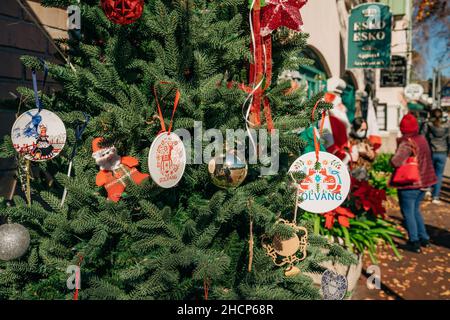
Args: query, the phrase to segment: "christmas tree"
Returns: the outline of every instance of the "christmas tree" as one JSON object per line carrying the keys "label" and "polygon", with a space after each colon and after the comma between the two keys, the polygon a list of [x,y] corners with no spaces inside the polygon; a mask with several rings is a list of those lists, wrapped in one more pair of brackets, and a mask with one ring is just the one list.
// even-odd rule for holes
{"label": "christmas tree", "polygon": [[[311,125],[311,111],[322,94],[307,100],[303,89],[291,90],[291,81],[276,81],[284,70],[298,70],[300,65],[312,62],[300,55],[307,42],[307,34],[282,28],[273,33],[273,82],[264,93],[270,102],[274,128],[278,130],[280,167],[275,175],[261,175],[262,163],[248,164],[248,173],[242,184],[235,188],[217,188],[208,171],[208,164],[187,164],[183,177],[174,188],[162,188],[148,178],[138,185],[129,182],[119,201],[108,200],[104,187],[95,185],[99,170],[92,156],[92,140],[102,136],[101,147],[114,145],[121,156],[129,155],[138,160],[140,173],[149,173],[147,158],[150,146],[161,129],[153,88],[157,88],[164,118],[168,127],[177,90],[181,94],[173,123],[173,130],[183,128],[192,133],[197,122],[204,131],[217,127],[224,135],[227,129],[246,129],[242,106],[248,94],[239,84],[249,85],[249,65],[252,61],[248,0],[207,1],[203,0],[146,0],[142,16],[132,24],[118,25],[109,20],[96,0],[81,0],[81,32],[60,45],[69,47],[70,65],[46,63],[50,76],[61,85],[61,90],[49,95],[41,94],[43,107],[59,115],[67,128],[67,142],[61,153],[52,160],[32,163],[32,167],[46,173],[47,179],[34,175],[31,181],[31,203],[16,195],[11,205],[1,204],[0,215],[5,221],[22,224],[30,231],[31,242],[27,252],[18,259],[0,262],[0,299],[73,299],[73,290],[68,289],[66,268],[71,265],[81,265],[81,299],[320,299],[319,289],[305,273],[321,273],[325,270],[319,263],[329,260],[348,265],[356,262],[354,256],[337,244],[331,244],[324,238],[313,234],[311,225],[302,219],[302,210],[298,212],[296,224],[309,230],[306,258],[295,264],[302,271],[294,276],[285,276],[285,268],[276,266],[261,245],[261,237],[287,239],[294,234],[293,227],[275,222],[280,218],[292,221],[295,208],[295,193],[287,169],[310,141],[303,141],[296,132]],[[25,101],[22,109],[34,108],[33,89],[18,88]],[[1,148],[1,157],[17,156],[10,137],[6,137]],[[30,69],[43,70],[43,65],[37,57],[25,56],[21,61]],[[66,7],[77,2],[66,0],[44,0],[42,5]],[[86,121],[86,114],[90,119],[79,143],[76,138],[76,126]],[[77,149],[70,178],[66,175],[74,144]],[[317,114],[331,105],[319,102]],[[61,207],[63,189],[67,187],[67,197]],[[201,144],[205,147],[211,142],[203,138]],[[253,145],[249,142],[246,147],[247,154]],[[261,128],[267,128],[263,115]],[[269,132],[266,139],[271,146]]]}

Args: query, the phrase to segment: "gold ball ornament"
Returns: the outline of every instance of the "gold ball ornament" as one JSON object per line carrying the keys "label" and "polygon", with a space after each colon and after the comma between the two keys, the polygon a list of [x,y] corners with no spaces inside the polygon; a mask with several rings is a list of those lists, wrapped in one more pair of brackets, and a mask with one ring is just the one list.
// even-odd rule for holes
{"label": "gold ball ornament", "polygon": [[0,260],[7,261],[13,260],[21,257],[28,249],[30,242],[30,235],[28,230],[23,226],[14,222],[13,224],[4,224],[0,226]]}
{"label": "gold ball ornament", "polygon": [[221,155],[211,159],[208,165],[208,171],[210,175],[212,182],[218,187],[226,189],[231,188],[235,188],[242,184],[246,177],[248,172],[248,167],[245,161],[239,158],[233,150],[225,155]]}

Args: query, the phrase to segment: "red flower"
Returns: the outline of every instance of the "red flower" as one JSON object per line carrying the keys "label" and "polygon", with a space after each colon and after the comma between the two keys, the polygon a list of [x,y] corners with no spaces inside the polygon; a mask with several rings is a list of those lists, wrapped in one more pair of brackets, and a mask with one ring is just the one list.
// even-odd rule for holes
{"label": "red flower", "polygon": [[384,218],[386,210],[383,206],[383,201],[386,200],[386,194],[385,190],[377,189],[373,187],[366,181],[359,181],[355,179],[352,179],[352,195],[355,199],[355,204],[357,208],[363,208],[367,212],[372,212],[375,216],[379,215]]}
{"label": "red flower", "polygon": [[325,227],[328,229],[332,229],[333,226],[336,218],[341,226],[348,228],[349,226],[349,218],[354,218],[355,216],[348,208],[340,207],[337,208],[324,214],[326,220],[325,223]]}

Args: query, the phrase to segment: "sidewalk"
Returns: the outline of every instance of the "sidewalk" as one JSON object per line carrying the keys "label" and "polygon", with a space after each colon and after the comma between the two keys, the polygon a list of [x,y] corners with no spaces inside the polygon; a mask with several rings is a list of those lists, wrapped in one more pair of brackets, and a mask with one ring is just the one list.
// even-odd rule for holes
{"label": "sidewalk", "polygon": [[[421,206],[428,233],[430,234],[432,247],[423,249],[421,255],[403,249],[404,241],[398,241],[403,259],[398,262],[389,247],[381,248],[379,252],[379,265],[381,272],[381,289],[368,290],[366,283],[368,275],[364,271],[372,264],[367,255],[364,259],[363,273],[359,280],[352,299],[389,300],[402,299],[450,299],[450,178],[446,177],[444,181],[444,185],[442,194],[444,201],[439,205],[435,205],[430,202],[424,202]],[[403,219],[397,206],[387,211],[389,216],[401,223]]]}

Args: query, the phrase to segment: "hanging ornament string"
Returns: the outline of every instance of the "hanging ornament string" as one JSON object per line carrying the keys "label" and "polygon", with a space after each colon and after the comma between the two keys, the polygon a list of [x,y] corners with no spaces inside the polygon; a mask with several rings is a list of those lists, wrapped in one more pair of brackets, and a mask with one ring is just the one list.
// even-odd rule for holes
{"label": "hanging ornament string", "polygon": [[[315,125],[313,125],[313,132],[314,146],[316,159],[316,163],[319,163],[320,145],[320,137],[322,136],[325,122],[326,110],[324,110],[323,109],[318,132]],[[330,102],[330,96],[327,94],[325,94],[324,98],[317,100],[313,108],[311,115],[312,122],[314,123],[315,121],[314,115],[316,110],[318,106],[321,101],[328,103]],[[293,174],[293,172],[289,172],[289,174],[293,182],[296,183],[296,180]],[[298,189],[297,193],[301,192],[299,186],[297,186]],[[296,221],[297,210],[296,208],[295,213],[295,219]],[[298,202],[295,203],[298,204]],[[298,193],[297,196],[298,198]]]}
{"label": "hanging ornament string", "polygon": [[249,242],[248,240],[249,246],[249,257],[248,268],[248,272],[252,272],[252,267],[254,251],[254,244],[253,225],[253,215],[252,204],[253,200],[252,199],[248,199],[247,206],[249,214]]}
{"label": "hanging ornament string", "polygon": [[[246,129],[251,143],[256,154],[257,150],[257,146],[252,134],[250,134],[250,126],[260,125],[261,86],[262,86],[264,80],[262,66],[262,52],[264,56],[264,70],[270,70],[270,75],[267,77],[265,89],[270,85],[272,68],[271,63],[271,42],[269,50],[266,49],[266,41],[263,48],[261,45],[260,24],[260,0],[252,0],[249,16],[249,22],[251,34],[252,46],[251,51],[253,55],[253,62],[250,66],[250,81],[252,88],[241,83],[238,87],[248,94],[242,106],[243,116],[246,123]],[[273,130],[272,118],[270,114],[270,108],[267,97],[264,101],[264,108],[269,131]],[[266,60],[269,60],[270,67],[267,67]],[[266,53],[268,51],[270,55],[269,59],[267,58]],[[247,108],[245,115],[243,111]],[[254,64],[258,65],[255,69]],[[251,119],[249,117],[253,115]]]}
{"label": "hanging ornament string", "polygon": [[[247,124],[259,126],[261,124],[260,113],[261,103],[263,104],[267,127],[270,132],[274,129],[269,100],[264,93],[271,84],[272,70],[272,45],[271,33],[280,27],[284,26],[297,32],[301,31],[301,27],[303,23],[301,18],[300,9],[306,4],[307,0],[274,0],[268,1],[261,7],[261,0],[252,0],[249,17],[252,40],[252,44],[253,62],[250,66],[250,83],[254,86],[248,87],[244,85],[240,85],[241,89],[250,94],[243,105],[243,109],[249,100],[251,106],[247,111],[245,118]],[[266,82],[264,88],[261,87],[264,77]]]}
{"label": "hanging ornament string", "polygon": [[[28,207],[29,206],[31,205],[31,200],[30,179],[31,179],[29,170],[30,168],[30,160],[25,159],[19,152],[17,162],[18,160],[18,177],[20,181],[21,184],[21,188],[25,195],[26,197]],[[23,97],[21,94],[20,98],[17,112],[15,118],[17,119],[19,115],[22,104],[26,102],[27,98],[23,99]],[[14,194],[14,192],[15,187],[12,191]]]}
{"label": "hanging ornament string", "polygon": [[210,281],[209,278],[205,277],[204,280],[204,299],[207,300],[208,300],[209,290],[210,285]]}
{"label": "hanging ornament string", "polygon": [[[253,4],[251,12],[253,25],[253,33],[252,42],[254,53],[253,51],[254,58],[253,63],[250,70],[255,69],[253,73],[250,71],[251,78],[250,81],[252,83],[258,83],[263,81],[263,67],[262,54],[263,56],[262,47],[260,15],[261,9],[259,0],[253,0]],[[261,121],[260,116],[260,107],[261,101],[260,86],[259,86],[253,96],[251,108],[251,114],[254,118],[250,120],[256,125],[260,125]]]}
{"label": "hanging ornament string", "polygon": [[[158,97],[157,92],[156,86],[153,86],[153,91],[158,110],[159,118],[161,126],[161,130],[159,133],[167,131],[169,135],[170,135],[172,128],[174,116],[176,110],[179,103],[180,96],[180,92],[177,88],[176,91],[173,109],[171,118],[168,131],[166,129],[165,124],[161,108]],[[172,84],[169,82],[160,82],[160,84]],[[168,92],[170,93],[175,87],[174,87]]]}
{"label": "hanging ornament string", "polygon": [[26,194],[27,203],[30,208],[31,205],[31,186],[30,182],[31,178],[31,174],[30,170],[31,170],[30,160],[26,159],[25,162],[25,169],[24,167],[26,174],[26,190],[25,196]]}
{"label": "hanging ornament string", "polygon": [[[249,108],[248,106],[246,113],[245,111],[244,119],[246,123],[246,129],[251,143],[254,149],[255,153],[257,152],[257,147],[252,135],[250,133],[250,125],[255,125],[250,122],[249,118],[251,109],[253,102],[255,92],[259,89],[263,82],[261,78],[259,82],[251,88],[247,87],[242,84],[240,88],[249,94],[243,103],[242,110],[246,110],[247,103],[249,103]],[[256,0],[252,0],[252,3],[250,9],[249,18],[249,22],[251,34],[253,50],[252,50],[254,62],[256,59],[255,34],[254,30],[252,15]],[[254,79],[256,78],[256,74],[251,73],[257,70],[253,70],[251,66],[250,72],[251,78]]]}
{"label": "hanging ornament string", "polygon": [[[32,80],[34,93],[36,108],[38,109],[39,113],[43,108],[41,99],[40,98],[38,92],[36,71],[33,67],[32,72]],[[48,73],[48,68],[46,63],[41,59],[40,60],[43,65],[44,70],[43,89],[42,91],[44,91],[47,79]]]}
{"label": "hanging ornament string", "polygon": [[252,270],[252,266],[254,250],[254,245],[253,226],[253,219],[251,214],[250,216],[250,221],[249,225],[250,230],[249,243],[249,259],[248,268],[248,272],[251,272]]}
{"label": "hanging ornament string", "polygon": [[297,186],[297,190],[295,200],[295,205],[293,221],[292,221],[295,225],[297,221],[297,216],[299,200],[299,195],[301,192],[300,188],[301,187]]}
{"label": "hanging ornament string", "polygon": [[[271,84],[272,72],[272,44],[270,35],[263,37],[261,35],[261,25],[260,20],[261,12],[260,1],[253,0],[251,5],[249,17],[252,45],[253,63],[250,64],[250,74],[249,81],[252,85],[252,88],[240,83],[239,88],[249,94],[243,104],[242,109],[246,108],[247,102],[249,105],[246,112],[244,118],[246,122],[247,131],[249,131],[249,126],[258,126],[262,123],[260,117],[261,101],[263,104],[267,127],[270,132],[274,129],[268,97],[262,95]],[[261,87],[265,79],[266,82],[264,88]],[[254,144],[250,134],[251,142]]]}
{"label": "hanging ornament string", "polygon": [[[314,130],[313,134],[315,151],[316,158],[316,162],[320,161],[319,160],[320,145],[319,141],[321,136],[322,136],[325,122],[325,118],[327,111],[323,109],[319,128],[319,132],[317,132],[317,129],[314,125],[313,130]],[[325,94],[322,98],[317,101],[312,111],[311,119],[314,124],[314,114],[320,102],[328,103],[332,103],[335,97],[333,94],[329,93],[325,93]]]}
{"label": "hanging ornament string", "polygon": [[[76,272],[75,277],[75,289],[74,296],[73,300],[78,300],[79,296],[79,291],[80,277],[80,273],[82,272]],[[78,254],[79,261],[78,262],[77,267],[78,265],[78,270],[80,270],[80,267],[83,260],[83,256],[80,254]]]}
{"label": "hanging ornament string", "polygon": [[[69,159],[69,165],[68,169],[67,176],[70,177],[73,164],[73,160],[76,155],[77,146],[81,140],[81,137],[87,126],[90,120],[90,116],[83,112],[85,119],[83,122],[77,124],[75,131],[75,142],[72,149],[71,155]],[[65,186],[60,206],[63,207],[67,195],[68,189],[67,191],[67,186]]]}
{"label": "hanging ornament string", "polygon": [[[26,181],[25,194],[28,206],[31,206],[31,161],[28,159],[26,159],[24,169],[26,176]],[[38,108],[38,113],[32,117],[36,117],[42,110],[43,106],[42,102],[39,96],[38,90],[36,70],[33,67],[32,72],[32,80],[35,102],[37,110]],[[43,91],[44,91],[48,74],[48,69],[47,65],[43,59],[39,59],[44,68]],[[20,109],[20,104],[19,107]]]}
{"label": "hanging ornament string", "polygon": [[[316,158],[316,162],[320,162],[319,161],[320,143],[319,140],[323,133],[326,112],[325,109],[322,113],[319,130],[319,132],[317,132],[317,128],[315,126],[313,127],[314,133],[313,133],[315,152]],[[314,121],[314,114],[317,107],[321,99],[319,99],[316,103],[312,111],[312,116],[311,116],[313,123]]]}

